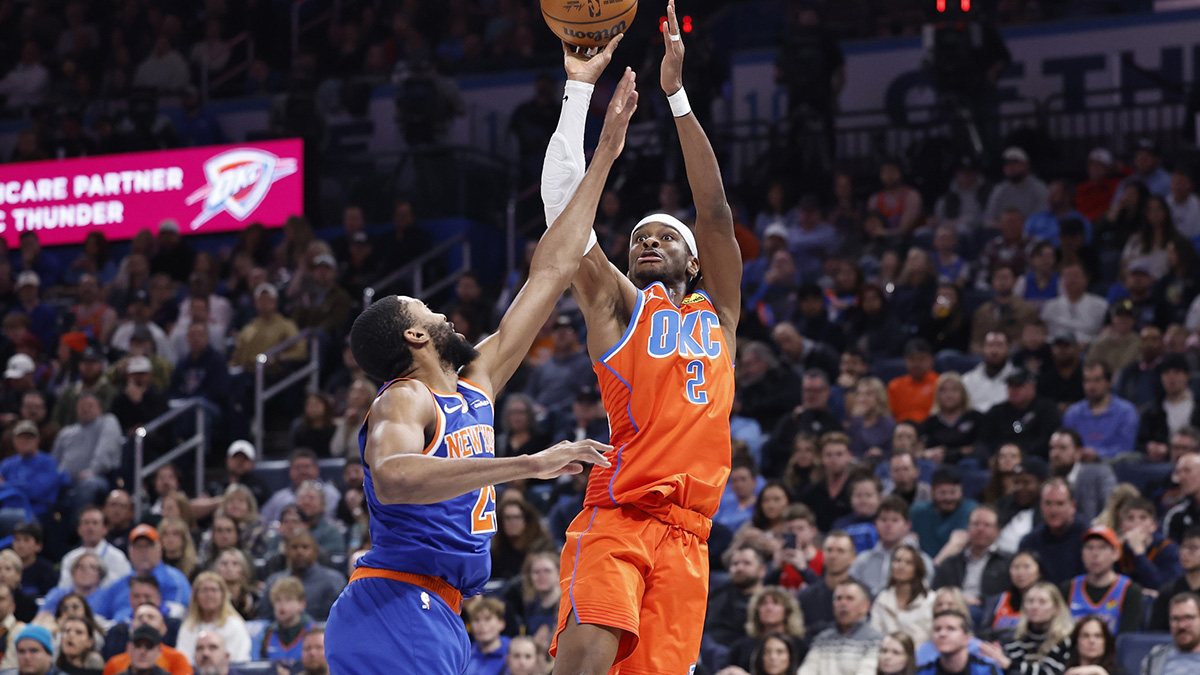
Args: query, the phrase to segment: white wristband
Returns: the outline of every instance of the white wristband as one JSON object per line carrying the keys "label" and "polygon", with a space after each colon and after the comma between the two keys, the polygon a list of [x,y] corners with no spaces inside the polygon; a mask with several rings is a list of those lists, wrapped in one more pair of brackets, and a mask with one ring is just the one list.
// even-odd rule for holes
{"label": "white wristband", "polygon": [[673,116],[677,118],[686,116],[692,112],[692,109],[684,88],[681,87],[677,92],[667,97]]}

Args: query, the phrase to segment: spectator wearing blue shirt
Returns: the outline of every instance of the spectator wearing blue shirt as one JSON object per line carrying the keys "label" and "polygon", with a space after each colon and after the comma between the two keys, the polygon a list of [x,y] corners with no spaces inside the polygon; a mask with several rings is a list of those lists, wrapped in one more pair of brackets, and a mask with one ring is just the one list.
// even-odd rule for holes
{"label": "spectator wearing blue shirt", "polygon": [[955,467],[940,467],[933,475],[931,482],[932,501],[914,503],[911,512],[912,530],[918,537],[922,551],[936,560],[955,530],[968,530],[969,515],[978,505],[973,499],[963,499],[962,477]]}
{"label": "spectator wearing blue shirt", "polygon": [[1063,417],[1063,426],[1076,430],[1083,439],[1086,457],[1090,455],[1094,458],[1111,459],[1122,453],[1134,452],[1140,420],[1137,410],[1132,403],[1112,394],[1112,372],[1106,364],[1097,362],[1084,367],[1083,377],[1084,399],[1068,407]]}
{"label": "spectator wearing blue shirt", "polygon": [[[129,556],[133,571],[130,576],[150,574],[159,582],[163,601],[169,603],[173,602],[186,607],[190,601],[191,588],[186,576],[176,568],[166,565],[162,560],[162,548],[157,530],[150,525],[140,524],[130,532]],[[127,578],[111,584],[92,607],[95,613],[111,619],[130,607],[130,589]]]}
{"label": "spectator wearing blue shirt", "polygon": [[467,603],[466,610],[470,623],[470,630],[473,637],[471,651],[464,675],[501,675],[505,669],[509,642],[509,638],[501,635],[505,627],[505,604],[497,599],[484,596],[474,598]]}
{"label": "spectator wearing blue shirt", "polygon": [[882,487],[879,477],[868,472],[853,475],[848,482],[852,513],[834,521],[831,529],[844,531],[852,538],[858,554],[871,549],[880,541],[875,522],[882,498]]}
{"label": "spectator wearing blue shirt", "polygon": [[34,514],[40,516],[46,513],[56,502],[60,489],[68,480],[51,455],[39,449],[39,431],[36,424],[28,420],[22,420],[13,427],[13,444],[16,450],[16,454],[0,462],[0,474],[5,484],[22,492],[28,499]]}
{"label": "spectator wearing blue shirt", "polygon": [[824,259],[835,251],[838,241],[837,233],[833,226],[824,221],[819,198],[814,195],[807,195],[802,198],[798,207],[799,213],[799,226],[791,229],[789,235],[788,245],[794,256],[797,269],[803,279],[813,281],[822,276]]}
{"label": "spectator wearing blue shirt", "polygon": [[1047,241],[1057,248],[1059,244],[1060,224],[1069,219],[1077,219],[1083,223],[1085,243],[1091,244],[1093,233],[1092,223],[1083,215],[1073,208],[1075,193],[1074,183],[1059,178],[1048,185],[1048,209],[1031,214],[1026,220],[1024,232],[1027,236]]}
{"label": "spectator wearing blue shirt", "polygon": [[[748,297],[758,290],[771,264],[772,257],[776,252],[787,248],[789,233],[788,227],[781,222],[775,222],[766,227],[762,234],[762,244],[760,256],[748,262],[743,265],[742,291],[743,295]],[[798,284],[799,280],[798,274],[794,279]]]}
{"label": "spectator wearing blue shirt", "polygon": [[21,272],[17,277],[16,284],[16,291],[19,302],[13,311],[29,316],[31,322],[30,331],[41,341],[43,349],[50,349],[57,343],[57,314],[53,308],[41,301],[40,296],[40,288],[43,281],[38,273],[31,270]]}
{"label": "spectator wearing blue shirt", "polygon": [[1135,154],[1133,160],[1134,173],[1120,182],[1112,198],[1111,206],[1116,207],[1126,187],[1132,183],[1142,183],[1152,194],[1164,197],[1170,196],[1171,175],[1161,167],[1161,158],[1159,149],[1153,140],[1148,138],[1143,138],[1138,140]]}
{"label": "spectator wearing blue shirt", "polygon": [[745,523],[751,519],[758,494],[766,484],[765,479],[757,475],[753,462],[745,457],[734,457],[732,467],[720,505],[712,520],[728,528],[731,532],[735,532]]}

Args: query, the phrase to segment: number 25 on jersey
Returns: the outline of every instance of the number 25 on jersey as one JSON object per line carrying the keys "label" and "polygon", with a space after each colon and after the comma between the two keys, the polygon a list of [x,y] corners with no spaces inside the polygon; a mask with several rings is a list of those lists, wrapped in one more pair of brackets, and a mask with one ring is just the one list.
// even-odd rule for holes
{"label": "number 25 on jersey", "polygon": [[491,534],[497,532],[496,507],[496,493],[493,485],[481,489],[479,496],[472,510],[471,517],[471,534]]}

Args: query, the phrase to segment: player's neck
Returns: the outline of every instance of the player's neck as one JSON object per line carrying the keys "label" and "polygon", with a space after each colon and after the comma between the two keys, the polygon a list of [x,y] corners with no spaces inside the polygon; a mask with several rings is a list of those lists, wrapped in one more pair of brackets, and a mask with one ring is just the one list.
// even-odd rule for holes
{"label": "player's neck", "polygon": [[453,392],[457,390],[458,375],[444,368],[439,364],[419,365],[409,373],[408,377],[419,380],[435,391],[448,392]]}

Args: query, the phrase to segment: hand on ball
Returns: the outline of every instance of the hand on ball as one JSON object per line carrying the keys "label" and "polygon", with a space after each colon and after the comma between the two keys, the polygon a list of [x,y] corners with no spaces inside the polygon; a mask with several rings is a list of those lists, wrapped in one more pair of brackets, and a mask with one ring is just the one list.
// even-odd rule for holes
{"label": "hand on ball", "polygon": [[620,34],[615,37],[594,56],[587,57],[575,52],[567,42],[563,41],[564,65],[568,80],[573,80],[595,84],[611,60],[614,51],[622,39],[624,34]]}

